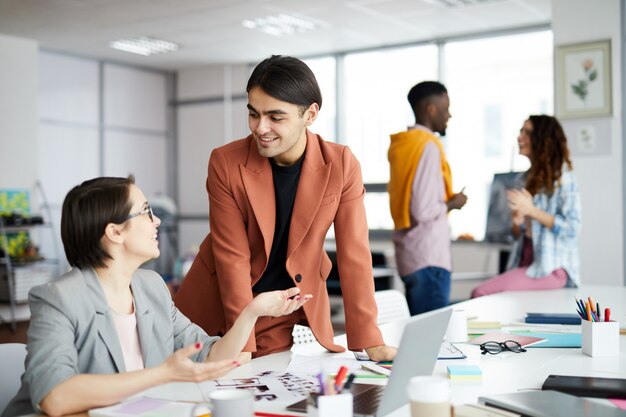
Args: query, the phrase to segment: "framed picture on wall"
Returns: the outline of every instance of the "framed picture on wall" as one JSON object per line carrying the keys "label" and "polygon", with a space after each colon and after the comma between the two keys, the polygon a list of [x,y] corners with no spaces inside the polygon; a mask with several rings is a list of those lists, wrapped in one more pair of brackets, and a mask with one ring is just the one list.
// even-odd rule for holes
{"label": "framed picture on wall", "polygon": [[604,40],[595,42],[558,46],[556,56],[556,79],[557,115],[562,118],[582,118],[611,116],[612,112],[611,81],[611,40]]}

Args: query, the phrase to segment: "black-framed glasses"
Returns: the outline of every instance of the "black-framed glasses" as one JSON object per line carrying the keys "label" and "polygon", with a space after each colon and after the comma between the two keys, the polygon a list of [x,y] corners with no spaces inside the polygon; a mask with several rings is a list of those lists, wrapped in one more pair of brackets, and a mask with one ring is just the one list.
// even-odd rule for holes
{"label": "black-framed glasses", "polygon": [[130,214],[128,215],[127,220],[144,214],[148,214],[148,216],[151,222],[154,222],[154,214],[152,209],[150,205],[147,205],[145,209],[139,212]]}
{"label": "black-framed glasses", "polygon": [[511,340],[507,340],[503,342],[488,341],[480,345],[481,353],[484,355],[488,353],[491,354],[496,354],[500,353],[504,351],[510,351],[516,353],[521,353],[526,351],[517,341]]}

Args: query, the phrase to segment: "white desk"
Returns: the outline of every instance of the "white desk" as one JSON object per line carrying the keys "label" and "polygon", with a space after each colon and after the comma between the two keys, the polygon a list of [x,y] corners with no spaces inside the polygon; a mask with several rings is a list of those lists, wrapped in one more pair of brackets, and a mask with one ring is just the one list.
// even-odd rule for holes
{"label": "white desk", "polygon": [[[626,336],[620,336],[620,358],[592,358],[582,354],[581,348],[530,348],[525,354],[503,353],[496,355],[481,355],[478,346],[467,344],[459,344],[460,349],[467,355],[467,359],[448,361],[442,360],[438,361],[432,374],[447,377],[446,366],[451,363],[458,364],[462,363],[479,365],[483,373],[483,382],[479,384],[452,384],[452,404],[476,403],[479,396],[501,393],[513,392],[525,389],[539,389],[546,378],[551,374],[575,375],[622,378],[626,375]],[[521,322],[526,312],[573,312],[575,308],[574,297],[585,298],[590,295],[601,304],[601,308],[610,307],[613,319],[626,322],[626,287],[586,286],[582,288],[550,291],[535,291],[503,293],[467,301],[454,305],[455,309],[464,309],[469,317],[473,316],[482,321]],[[288,365],[291,352],[283,352],[254,360],[231,373],[231,377],[240,377],[249,376],[264,370],[282,370]],[[398,345],[404,323],[389,323],[381,327],[387,344]],[[319,355],[320,360],[334,355],[325,352],[317,343],[312,346],[295,346],[292,350],[296,354]],[[389,417],[410,416],[408,405],[392,413]],[[336,341],[345,346],[345,336],[337,336]]]}

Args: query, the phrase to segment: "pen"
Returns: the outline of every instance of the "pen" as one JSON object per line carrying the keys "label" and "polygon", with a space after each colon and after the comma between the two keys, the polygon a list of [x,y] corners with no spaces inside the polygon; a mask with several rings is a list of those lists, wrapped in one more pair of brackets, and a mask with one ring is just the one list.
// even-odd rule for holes
{"label": "pen", "polygon": [[590,297],[588,297],[588,299],[590,306],[592,312],[595,312],[595,304],[593,299],[590,295]]}
{"label": "pen", "polygon": [[580,301],[579,299],[580,308],[581,306],[581,311],[583,314],[584,315],[586,314],[585,305],[585,304],[582,299]]}
{"label": "pen", "polygon": [[598,320],[599,321],[601,321],[601,312],[599,303],[596,303],[596,312]]}

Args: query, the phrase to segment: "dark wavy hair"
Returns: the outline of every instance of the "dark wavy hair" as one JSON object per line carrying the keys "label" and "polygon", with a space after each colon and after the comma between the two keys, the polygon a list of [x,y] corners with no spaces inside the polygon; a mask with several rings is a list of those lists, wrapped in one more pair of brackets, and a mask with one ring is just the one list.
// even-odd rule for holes
{"label": "dark wavy hair", "polygon": [[322,104],[322,95],[317,81],[312,71],[305,63],[298,59],[290,56],[273,55],[259,63],[253,71],[247,83],[246,92],[249,93],[253,88],[258,86],[267,94],[276,99],[299,106],[302,115],[311,104],[317,103],[321,110]]}
{"label": "dark wavy hair", "polygon": [[530,115],[529,120],[532,126],[531,141],[531,146],[532,154],[530,158],[531,166],[527,173],[527,176],[525,188],[533,195],[541,192],[545,192],[550,195],[554,192],[555,188],[559,183],[562,175],[563,166],[566,165],[570,170],[573,168],[567,143],[567,140],[561,125],[555,117],[544,115]]}
{"label": "dark wavy hair", "polygon": [[101,177],[89,180],[71,189],[65,198],[62,209],[61,226],[61,235],[67,259],[70,265],[80,268],[91,267],[105,267],[105,259],[113,259],[102,246],[101,239],[108,223],[121,224],[126,221],[133,205],[129,202],[130,186],[134,183],[134,179],[131,175],[128,178],[106,177]]}

